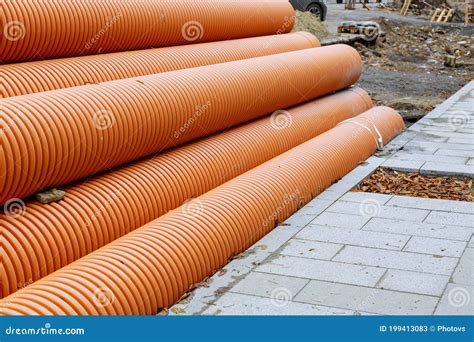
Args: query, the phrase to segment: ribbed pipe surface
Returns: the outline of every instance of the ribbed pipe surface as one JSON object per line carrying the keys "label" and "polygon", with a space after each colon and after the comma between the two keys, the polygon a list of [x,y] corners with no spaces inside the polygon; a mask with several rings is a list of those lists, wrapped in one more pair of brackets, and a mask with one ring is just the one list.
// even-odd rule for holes
{"label": "ribbed pipe surface", "polygon": [[182,0],[178,1],[156,0],[18,0],[3,0],[1,20],[3,33],[0,37],[0,61],[6,63],[95,54],[99,53],[142,49],[154,47],[173,46],[194,43],[225,40],[290,32],[294,22],[294,10],[287,0]]}
{"label": "ribbed pipe surface", "polygon": [[[113,242],[0,301],[0,313],[11,315],[84,315],[88,314],[115,315],[155,314],[161,308],[171,306],[192,286],[218,270],[233,256],[242,252],[301,206],[367,158],[376,150],[378,133],[387,142],[403,129],[403,120],[395,111],[386,107],[376,107],[316,137],[226,183]],[[188,210],[192,202],[195,210]]]}
{"label": "ribbed pipe surface", "polygon": [[1,275],[1,293],[3,297],[91,252],[183,204],[187,199],[194,198],[333,127],[339,122],[361,113],[372,107],[370,97],[361,88],[354,88],[304,104],[200,141],[176,149],[162,155],[137,162],[65,189],[68,195],[59,202],[43,205],[36,201],[30,201],[22,209],[22,216],[11,213],[0,214],[4,252],[2,262],[4,269]]}
{"label": "ribbed pipe surface", "polygon": [[293,33],[191,45],[116,53],[13,64],[0,66],[0,71],[3,81],[2,97],[9,97],[103,82],[207,65],[215,64],[304,49],[318,47],[320,41],[313,35],[306,32]]}
{"label": "ribbed pipe surface", "polygon": [[285,108],[346,87],[354,83],[361,73],[361,60],[356,50],[346,45],[336,45],[328,47],[308,49],[262,57],[103,83],[98,85],[85,86],[1,99],[3,134],[3,153],[0,163],[1,180],[0,187],[0,205],[12,198],[22,198],[46,187],[58,186],[92,174],[232,126],[280,109]]}

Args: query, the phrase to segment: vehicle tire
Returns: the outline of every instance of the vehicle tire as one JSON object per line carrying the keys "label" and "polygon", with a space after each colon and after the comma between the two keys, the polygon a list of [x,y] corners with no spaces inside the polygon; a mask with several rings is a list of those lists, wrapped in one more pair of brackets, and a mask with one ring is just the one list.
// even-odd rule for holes
{"label": "vehicle tire", "polygon": [[307,7],[307,11],[318,17],[322,21],[324,20],[323,16],[323,12],[321,6],[318,4],[312,4]]}

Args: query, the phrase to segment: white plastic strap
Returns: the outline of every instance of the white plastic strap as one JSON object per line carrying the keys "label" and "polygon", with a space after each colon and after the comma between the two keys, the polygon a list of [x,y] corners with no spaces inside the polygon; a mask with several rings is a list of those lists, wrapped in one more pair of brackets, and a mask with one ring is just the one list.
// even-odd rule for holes
{"label": "white plastic strap", "polygon": [[380,132],[373,122],[365,118],[360,118],[358,119],[363,119],[369,123],[373,128],[375,132],[376,136],[374,136],[372,131],[370,128],[363,124],[353,119],[348,119],[341,122],[337,125],[347,123],[351,123],[356,125],[368,131],[374,139],[374,142],[375,140],[377,146],[377,150],[382,150],[384,146],[383,143],[383,139],[380,133]]}

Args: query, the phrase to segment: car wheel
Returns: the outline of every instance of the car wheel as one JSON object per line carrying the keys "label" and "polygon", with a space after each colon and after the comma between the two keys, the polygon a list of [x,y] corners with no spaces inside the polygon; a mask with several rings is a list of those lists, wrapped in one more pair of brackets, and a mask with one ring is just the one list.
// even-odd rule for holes
{"label": "car wheel", "polygon": [[320,5],[316,4],[312,4],[308,6],[307,11],[318,17],[319,17],[320,20],[323,21],[323,13]]}

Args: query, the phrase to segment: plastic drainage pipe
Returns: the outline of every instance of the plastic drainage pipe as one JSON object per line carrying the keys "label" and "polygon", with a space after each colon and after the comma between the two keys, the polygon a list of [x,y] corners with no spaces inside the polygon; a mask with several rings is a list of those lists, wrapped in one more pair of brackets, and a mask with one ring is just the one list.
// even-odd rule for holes
{"label": "plastic drainage pipe", "polygon": [[189,205],[182,206],[149,223],[0,301],[0,313],[11,315],[136,315],[155,314],[159,309],[171,306],[190,288],[225,265],[231,257],[242,252],[299,208],[371,155],[380,145],[380,141],[385,143],[398,134],[404,126],[401,116],[390,108],[376,107],[298,146],[191,201],[197,210],[189,211]]}
{"label": "plastic drainage pipe", "polygon": [[131,50],[251,37],[290,32],[294,22],[294,10],[288,1],[278,0],[182,0],[178,1],[156,0],[73,0],[36,1],[30,0],[3,0],[2,5],[2,23],[3,33],[0,37],[0,61],[4,63],[94,54],[108,52]]}
{"label": "plastic drainage pipe", "polygon": [[3,132],[3,155],[0,161],[0,205],[13,198],[23,198],[47,187],[59,186],[109,168],[161,151],[165,149],[264,115],[344,88],[354,83],[361,73],[360,57],[356,50],[346,45],[336,45],[328,47],[308,49],[262,57],[109,82],[8,98],[1,100]]}
{"label": "plastic drainage pipe", "polygon": [[[338,123],[363,112],[372,107],[372,103],[367,93],[359,88],[353,88],[283,111],[279,111],[270,116],[231,130],[168,152],[159,156],[140,161],[65,189],[68,195],[60,202],[44,205],[31,200],[17,212],[10,210],[0,216],[4,250],[2,262],[1,291],[3,297],[93,251],[181,205],[187,200],[196,197],[305,141],[333,127]],[[189,211],[198,210],[190,202]]]}
{"label": "plastic drainage pipe", "polygon": [[152,74],[226,62],[316,47],[320,45],[318,39],[312,34],[305,32],[292,33],[278,35],[190,45],[98,55],[4,65],[0,67],[0,73],[3,77],[4,97],[9,97],[103,82]]}

